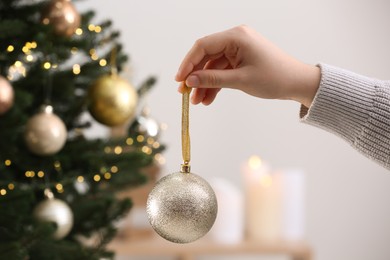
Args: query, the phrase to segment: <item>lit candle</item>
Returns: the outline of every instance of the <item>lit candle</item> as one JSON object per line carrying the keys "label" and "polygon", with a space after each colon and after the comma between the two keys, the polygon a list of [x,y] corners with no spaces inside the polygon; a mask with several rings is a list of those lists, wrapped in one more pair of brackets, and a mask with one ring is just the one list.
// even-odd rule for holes
{"label": "lit candle", "polygon": [[252,156],[245,164],[243,168],[245,190],[246,236],[251,240],[266,242],[271,242],[280,239],[281,227],[281,195],[280,174],[271,174],[269,167],[257,156]]}

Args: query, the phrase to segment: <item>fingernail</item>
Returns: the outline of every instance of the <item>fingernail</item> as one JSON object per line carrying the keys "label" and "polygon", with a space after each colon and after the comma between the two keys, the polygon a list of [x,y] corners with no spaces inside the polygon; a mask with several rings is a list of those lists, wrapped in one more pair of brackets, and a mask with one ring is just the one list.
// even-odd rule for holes
{"label": "fingernail", "polygon": [[186,80],[186,82],[187,86],[192,87],[197,87],[201,84],[200,83],[198,76],[194,75],[190,75]]}

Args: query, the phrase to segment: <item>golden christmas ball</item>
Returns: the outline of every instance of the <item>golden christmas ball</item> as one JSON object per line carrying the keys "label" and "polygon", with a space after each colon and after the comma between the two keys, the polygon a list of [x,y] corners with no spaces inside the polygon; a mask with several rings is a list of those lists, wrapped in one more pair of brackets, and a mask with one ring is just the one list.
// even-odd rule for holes
{"label": "golden christmas ball", "polygon": [[44,8],[41,15],[41,20],[43,24],[47,25],[51,25],[55,34],[58,35],[68,37],[72,36],[77,28],[79,28],[81,21],[80,15],[70,0],[51,0]]}
{"label": "golden christmas ball", "polygon": [[5,113],[12,107],[14,100],[14,92],[13,87],[12,87],[7,79],[1,76],[0,77],[0,115],[1,115]]}
{"label": "golden christmas ball", "polygon": [[134,118],[138,100],[138,96],[134,87],[128,82],[120,77],[116,74],[111,74],[102,76],[95,81],[90,87],[88,93],[88,109],[94,119],[103,124],[109,126],[115,126],[122,125]]}
{"label": "golden christmas ball", "polygon": [[218,209],[216,196],[212,188],[204,179],[197,175],[192,173],[186,173],[178,172],[166,176],[159,180],[149,195],[147,202],[147,212],[150,224],[157,233],[164,238],[172,242],[179,243],[187,243],[192,242],[204,236],[211,228],[215,221]]}
{"label": "golden christmas ball", "polygon": [[52,155],[56,153],[61,150],[65,143],[67,139],[67,131],[66,127],[64,123],[58,116],[53,113],[53,108],[50,106],[44,106],[39,113],[30,118],[27,122],[25,127],[24,138],[25,142],[27,146],[31,152],[37,155],[44,156]]}

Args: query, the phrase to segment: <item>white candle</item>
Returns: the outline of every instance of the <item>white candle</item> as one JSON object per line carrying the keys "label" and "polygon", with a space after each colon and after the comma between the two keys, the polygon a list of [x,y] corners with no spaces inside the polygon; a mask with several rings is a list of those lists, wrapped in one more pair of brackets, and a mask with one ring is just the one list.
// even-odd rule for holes
{"label": "white candle", "polygon": [[257,241],[270,242],[280,239],[281,229],[281,197],[280,174],[271,174],[269,167],[257,156],[252,156],[244,166],[243,170],[245,189],[246,234],[248,239]]}
{"label": "white candle", "polygon": [[210,184],[214,190],[218,201],[218,212],[216,220],[212,228],[209,233],[210,238],[216,242],[226,244],[236,244],[242,241],[244,236],[244,207],[243,196],[239,189],[225,179],[217,178],[211,180]]}
{"label": "white candle", "polygon": [[282,177],[282,189],[283,193],[282,198],[282,233],[281,235],[283,239],[290,240],[303,240],[305,233],[305,176],[303,171],[298,169],[292,169],[288,170],[284,170],[279,172]]}

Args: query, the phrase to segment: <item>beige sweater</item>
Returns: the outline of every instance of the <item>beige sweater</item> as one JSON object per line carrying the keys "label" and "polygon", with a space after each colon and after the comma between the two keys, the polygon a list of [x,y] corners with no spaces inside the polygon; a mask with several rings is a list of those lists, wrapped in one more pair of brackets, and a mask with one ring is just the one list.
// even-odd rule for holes
{"label": "beige sweater", "polygon": [[322,75],[319,89],[310,108],[302,107],[300,115],[303,122],[319,127],[339,135],[349,143],[356,149],[368,157],[378,162],[386,168],[390,170],[390,81],[383,81],[359,75],[349,71],[324,64],[320,64],[321,71]]}

